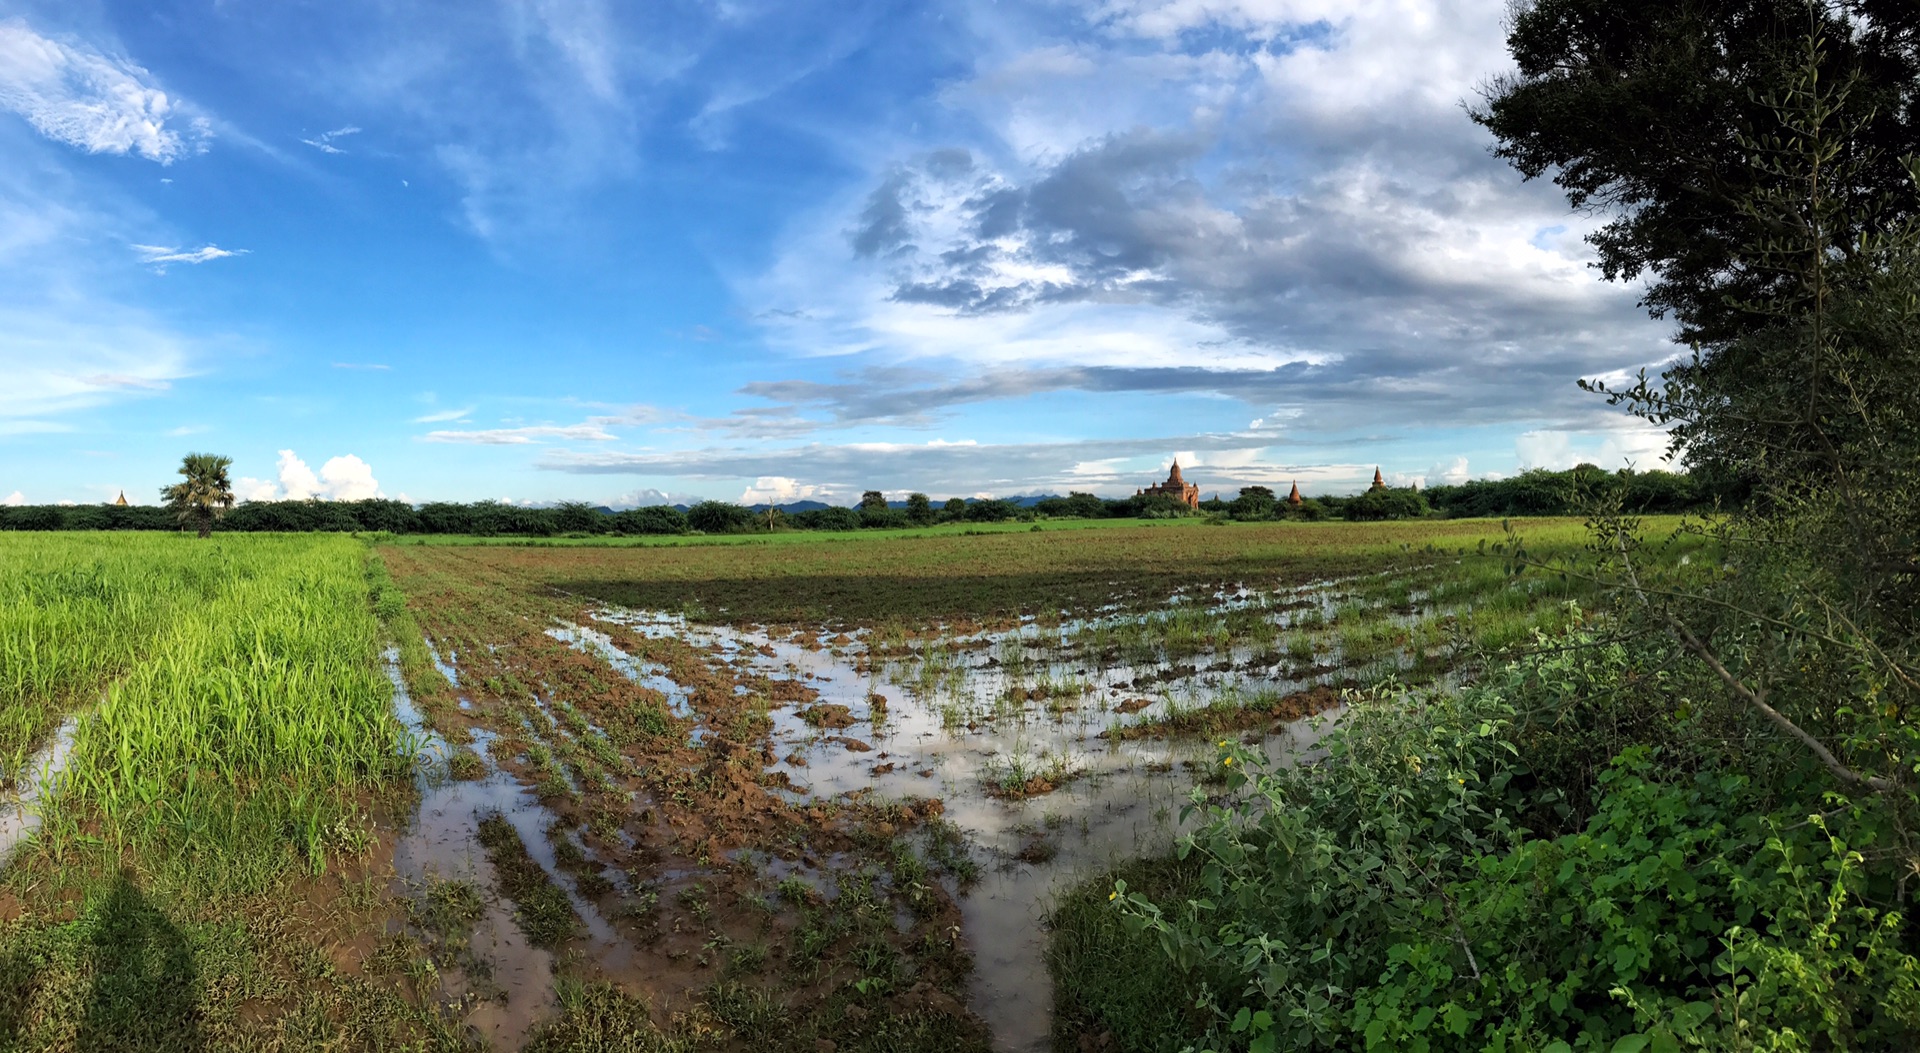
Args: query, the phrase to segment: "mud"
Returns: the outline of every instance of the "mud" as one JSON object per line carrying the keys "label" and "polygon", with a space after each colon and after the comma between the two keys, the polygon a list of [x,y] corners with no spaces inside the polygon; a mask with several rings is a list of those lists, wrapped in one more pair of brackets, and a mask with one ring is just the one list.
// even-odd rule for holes
{"label": "mud", "polygon": [[[1350,661],[1332,627],[1357,608],[1351,579],[1269,591],[1240,587],[1179,596],[1147,615],[1112,609],[1085,618],[900,626],[706,626],[680,615],[603,605],[448,563],[455,557],[417,550],[391,560],[428,635],[439,675],[460,697],[422,717],[394,671],[401,713],[419,760],[421,809],[394,853],[400,888],[415,896],[451,880],[482,890],[479,916],[441,974],[439,1000],[496,1048],[513,1049],[555,1010],[555,975],[606,978],[649,999],[661,1026],[715,1027],[713,992],[748,987],[776,1003],[789,1039],[830,1042],[850,1025],[948,1036],[943,1048],[1047,1049],[1051,984],[1042,959],[1047,904],[1060,885],[1169,845],[1222,727],[1284,764],[1309,758],[1327,719],[1338,720],[1342,685],[1435,666],[1433,656],[1378,643]],[[501,894],[530,875],[551,883],[548,912],[577,920],[555,954],[534,945],[526,906]],[[536,870],[500,875],[478,844],[481,822],[495,814],[511,826]],[[1218,627],[1222,611],[1258,631],[1236,640]],[[1415,600],[1394,625],[1434,614]]]}

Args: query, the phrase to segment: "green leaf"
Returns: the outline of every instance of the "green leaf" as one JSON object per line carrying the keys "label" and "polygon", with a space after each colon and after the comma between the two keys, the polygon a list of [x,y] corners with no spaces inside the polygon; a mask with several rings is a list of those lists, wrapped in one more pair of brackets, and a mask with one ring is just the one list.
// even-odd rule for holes
{"label": "green leaf", "polygon": [[1623,1036],[1615,1042],[1611,1049],[1610,1053],[1641,1053],[1650,1043],[1649,1036],[1639,1033]]}

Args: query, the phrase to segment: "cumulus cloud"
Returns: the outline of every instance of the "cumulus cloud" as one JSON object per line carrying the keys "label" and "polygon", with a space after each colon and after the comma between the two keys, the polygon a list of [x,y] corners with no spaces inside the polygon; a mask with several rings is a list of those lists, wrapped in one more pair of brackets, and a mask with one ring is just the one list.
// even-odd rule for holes
{"label": "cumulus cloud", "polygon": [[0,505],[12,507],[18,507],[26,505],[27,499],[22,491],[16,490],[0,500]]}
{"label": "cumulus cloud", "polygon": [[19,19],[0,21],[0,106],[17,113],[45,137],[94,153],[133,154],[164,164],[205,150],[211,133],[209,121],[156,86],[149,71],[121,57],[108,55],[86,45],[60,41],[40,35]]}
{"label": "cumulus cloud", "polygon": [[279,450],[276,464],[277,482],[242,476],[235,484],[235,495],[241,500],[263,501],[276,500],[330,500],[353,501],[384,497],[369,465],[356,455],[336,456],[325,462],[317,473],[291,449]]}
{"label": "cumulus cloud", "polygon": [[[850,384],[761,383],[746,392],[778,403],[741,420],[793,435],[798,421],[920,424],[951,406],[1021,397],[1035,390],[1148,390],[1157,384],[1251,402],[1255,429],[1284,428],[1304,415],[1314,430],[1492,424],[1599,430],[1611,413],[1576,390],[1572,380],[1663,356],[1668,333],[1635,306],[1635,289],[1598,281],[1582,238],[1599,219],[1571,215],[1553,187],[1522,184],[1460,110],[1480,82],[1505,68],[1500,5],[1409,4],[1402,0],[1115,0],[1092,7],[1060,40],[985,33],[1020,45],[980,56],[972,78],[951,85],[942,100],[974,122],[955,142],[910,142],[882,154],[864,191],[844,197],[812,225],[797,223],[776,263],[744,289],[773,342],[798,354],[847,356]],[[905,361],[944,364],[951,379],[933,382],[857,376],[861,367],[893,368]]]}
{"label": "cumulus cloud", "polygon": [[739,500],[743,505],[766,504],[787,504],[804,500],[825,500],[823,487],[802,483],[793,478],[778,476],[762,476],[744,490]]}
{"label": "cumulus cloud", "polygon": [[1472,479],[1468,458],[1462,456],[1443,462],[1437,463],[1428,469],[1422,477],[1422,484],[1427,485],[1459,485]]}
{"label": "cumulus cloud", "polygon": [[354,454],[330,458],[321,468],[320,477],[326,494],[330,499],[349,501],[365,500],[383,496],[368,464]]}
{"label": "cumulus cloud", "polygon": [[136,244],[131,246],[144,262],[164,271],[166,265],[175,263],[196,264],[248,254],[249,250],[226,250],[210,244],[197,249],[184,250],[179,248]]}

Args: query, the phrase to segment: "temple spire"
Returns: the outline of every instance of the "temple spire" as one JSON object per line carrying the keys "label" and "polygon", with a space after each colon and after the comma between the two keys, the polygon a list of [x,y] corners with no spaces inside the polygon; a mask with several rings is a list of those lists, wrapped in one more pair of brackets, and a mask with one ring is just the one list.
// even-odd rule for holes
{"label": "temple spire", "polygon": [[1384,480],[1380,469],[1376,467],[1371,487],[1372,490],[1379,490],[1385,488]]}
{"label": "temple spire", "polygon": [[1297,506],[1303,502],[1296,481],[1294,481],[1289,494],[1287,500],[1290,505]]}

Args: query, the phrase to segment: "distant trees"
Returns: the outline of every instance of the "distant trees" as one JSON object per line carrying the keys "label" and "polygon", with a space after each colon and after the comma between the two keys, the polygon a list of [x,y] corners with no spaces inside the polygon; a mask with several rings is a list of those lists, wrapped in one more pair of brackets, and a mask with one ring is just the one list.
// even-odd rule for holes
{"label": "distant trees", "polygon": [[210,537],[214,522],[232,508],[235,502],[228,471],[232,463],[231,458],[207,453],[189,453],[184,457],[179,472],[183,481],[161,489],[161,494],[180,523],[195,526],[201,539]]}
{"label": "distant trees", "polygon": [[[212,531],[370,532],[543,538],[568,535],[671,535],[695,530],[720,534],[782,530],[846,531],[1032,518],[1169,518],[1194,515],[1190,508],[1162,494],[1108,500],[1086,491],[1042,499],[1027,508],[1008,501],[931,500],[923,493],[909,494],[905,508],[889,508],[880,491],[869,491],[860,505],[768,514],[725,502],[701,502],[696,511],[661,505],[609,513],[582,501],[537,508],[494,501],[409,503],[385,499],[354,501],[291,500],[236,503],[213,518]],[[1419,495],[1426,503],[1325,495],[1291,507],[1265,486],[1245,486],[1234,499],[1204,507],[1239,520],[1402,517],[1428,514],[1456,518],[1579,514],[1592,501],[1615,502],[1631,513],[1672,514],[1714,505],[1737,507],[1745,495],[1740,489],[1706,487],[1697,477],[1666,471],[1605,470],[1587,463],[1565,471],[1532,470],[1512,477],[1430,487]],[[196,519],[183,524],[171,503],[164,506],[79,505],[0,507],[0,530],[167,530],[200,525]]]}
{"label": "distant trees", "polygon": [[627,535],[670,535],[687,533],[690,527],[687,515],[676,508],[662,505],[623,510],[611,517],[611,525],[614,532]]}
{"label": "distant trees", "polygon": [[1229,504],[1228,511],[1233,518],[1243,520],[1261,520],[1273,518],[1276,507],[1276,500],[1273,490],[1264,486],[1250,486],[1241,489],[1237,497]]}
{"label": "distant trees", "polygon": [[754,522],[753,513],[741,505],[720,501],[703,501],[691,507],[686,514],[687,522],[693,529],[710,534],[721,534],[743,532],[750,529]]}
{"label": "distant trees", "polygon": [[1377,521],[1420,517],[1428,513],[1429,505],[1425,497],[1418,491],[1411,488],[1381,488],[1367,491],[1344,502],[1341,508],[1342,516],[1351,521]]}
{"label": "distant trees", "polygon": [[907,500],[906,518],[915,525],[929,525],[935,521],[935,514],[928,496],[923,493],[915,492],[910,494]]}

